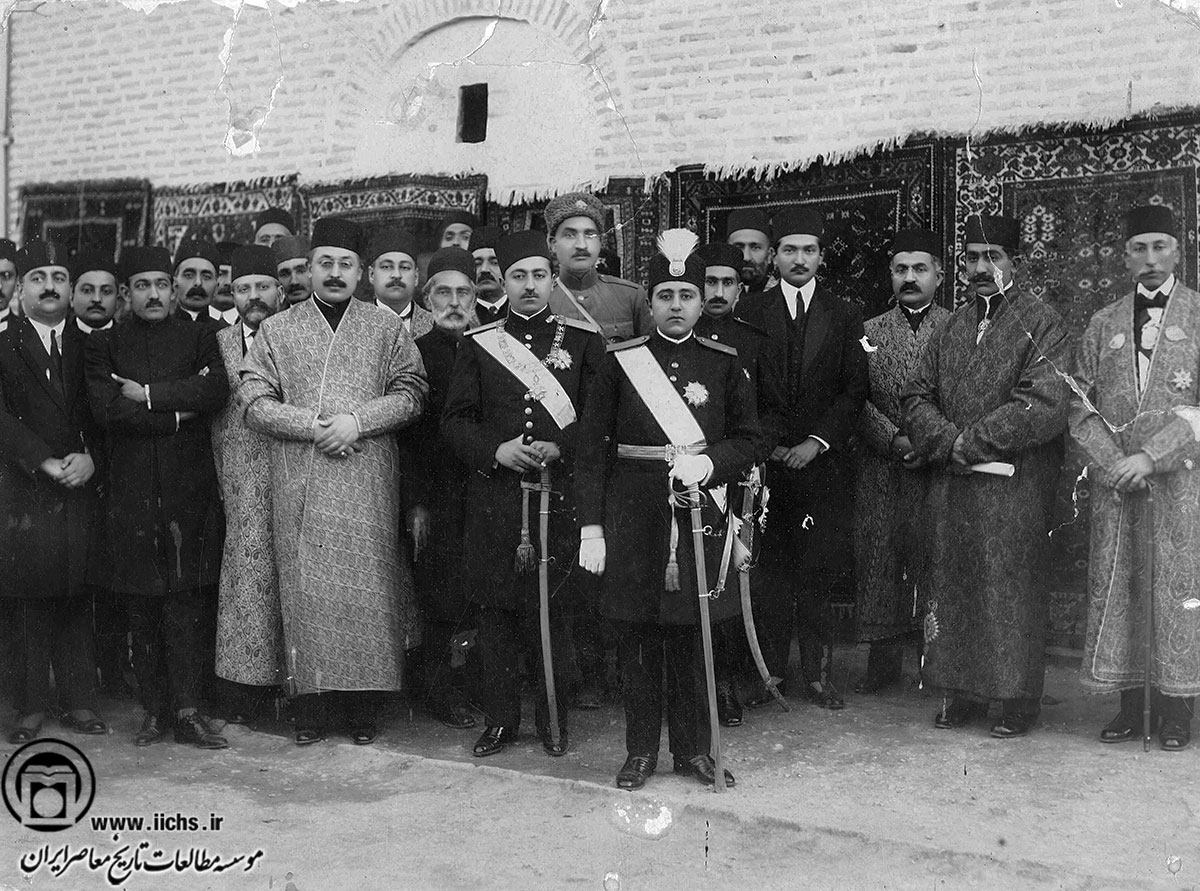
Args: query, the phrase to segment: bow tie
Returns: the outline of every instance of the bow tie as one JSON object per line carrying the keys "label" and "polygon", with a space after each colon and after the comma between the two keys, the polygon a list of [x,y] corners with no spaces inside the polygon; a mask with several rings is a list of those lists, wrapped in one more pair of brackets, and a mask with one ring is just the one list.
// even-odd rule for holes
{"label": "bow tie", "polygon": [[1161,291],[1157,291],[1148,296],[1144,295],[1140,292],[1135,293],[1135,309],[1163,308],[1166,306],[1169,295]]}

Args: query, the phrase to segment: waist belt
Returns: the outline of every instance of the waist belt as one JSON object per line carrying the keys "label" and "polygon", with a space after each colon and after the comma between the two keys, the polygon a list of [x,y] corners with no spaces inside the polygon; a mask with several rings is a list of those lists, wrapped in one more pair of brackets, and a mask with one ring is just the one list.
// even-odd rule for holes
{"label": "waist belt", "polygon": [[619,458],[672,462],[675,457],[682,455],[700,455],[708,444],[702,443],[687,445],[677,445],[671,444],[656,446],[617,444],[617,454]]}

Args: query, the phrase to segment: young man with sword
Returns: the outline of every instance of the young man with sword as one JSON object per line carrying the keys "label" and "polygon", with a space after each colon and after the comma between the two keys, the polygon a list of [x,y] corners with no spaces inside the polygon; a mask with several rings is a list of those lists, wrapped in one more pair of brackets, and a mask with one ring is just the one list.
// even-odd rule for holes
{"label": "young man with sword", "polygon": [[[753,389],[733,348],[692,334],[701,313],[706,263],[695,253],[696,236],[685,230],[670,230],[659,237],[660,252],[650,262],[649,297],[655,332],[611,347],[589,394],[577,441],[576,494],[580,531],[580,565],[601,577],[600,611],[618,626],[628,755],[615,780],[620,789],[639,789],[656,769],[664,704],[675,771],[721,789],[735,780],[722,766],[712,659],[711,623],[738,612],[737,595],[712,596],[726,538],[725,516],[732,488],[753,463],[759,428]],[[705,710],[692,679],[697,637],[704,649],[711,752],[700,751],[697,730]],[[666,703],[661,695],[666,671]]]}
{"label": "young man with sword", "polygon": [[498,753],[516,739],[521,717],[518,657],[521,640],[537,641],[543,690],[536,712],[537,731],[548,754],[559,757],[567,752],[567,705],[574,679],[568,676],[574,663],[565,604],[575,549],[571,496],[571,472],[578,441],[576,418],[586,399],[589,384],[604,357],[604,343],[593,325],[553,314],[547,305],[554,282],[548,246],[541,233],[521,232],[498,239],[495,249],[510,307],[507,317],[469,331],[459,349],[442,417],[442,434],[472,473],[467,492],[464,585],[479,609],[477,651],[482,688],[477,693],[488,723],[472,751],[478,758]]}

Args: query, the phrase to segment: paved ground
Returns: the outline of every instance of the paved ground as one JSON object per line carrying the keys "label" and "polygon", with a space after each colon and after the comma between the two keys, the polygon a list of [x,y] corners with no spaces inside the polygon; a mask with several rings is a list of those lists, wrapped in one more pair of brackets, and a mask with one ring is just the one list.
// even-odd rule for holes
{"label": "paved ground", "polygon": [[[477,731],[452,731],[419,714],[394,716],[377,746],[359,748],[337,738],[304,750],[292,746],[284,724],[267,721],[252,730],[229,727],[233,748],[206,754],[169,743],[137,750],[129,742],[140,717],[132,703],[115,704],[107,711],[115,731],[99,740],[68,736],[89,754],[98,779],[91,815],[216,814],[225,817],[220,831],[99,833],[84,824],[62,833],[32,833],[0,813],[0,889],[318,889],[603,889],[609,891],[727,888],[878,889],[1200,889],[1200,747],[1181,753],[1143,752],[1139,743],[1101,746],[1094,735],[1115,709],[1115,700],[1084,697],[1067,667],[1049,671],[1043,723],[1031,738],[994,741],[983,724],[960,731],[937,731],[930,722],[940,700],[912,687],[879,697],[850,696],[847,710],[833,714],[797,702],[787,715],[774,706],[749,713],[746,726],[725,731],[727,760],[738,786],[721,796],[668,773],[656,775],[640,794],[620,793],[611,782],[624,754],[622,714],[617,706],[572,714],[572,752],[562,759],[549,759],[531,735],[503,754],[481,761],[468,753]],[[225,860],[262,851],[253,869],[123,874],[98,861],[144,838],[167,855],[197,847]],[[26,877],[19,866],[23,854],[33,863],[43,846],[91,851],[97,870],[80,861],[56,877],[45,864]]]}

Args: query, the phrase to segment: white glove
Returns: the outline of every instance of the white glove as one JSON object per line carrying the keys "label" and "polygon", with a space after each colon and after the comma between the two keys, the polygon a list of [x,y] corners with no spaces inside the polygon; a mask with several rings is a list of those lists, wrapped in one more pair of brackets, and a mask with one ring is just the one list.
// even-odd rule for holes
{"label": "white glove", "polygon": [[[602,527],[598,526],[589,526],[581,530],[581,540],[579,555],[579,564],[583,569],[596,575],[602,575],[605,569],[606,555],[606,543],[602,534],[597,536],[594,532],[601,531]],[[582,537],[587,532],[591,537]]]}
{"label": "white glove", "polygon": [[676,457],[670,471],[670,476],[685,486],[689,486],[702,483],[709,479],[713,471],[713,464],[711,459],[706,455],[693,456],[689,455],[681,455]]}

